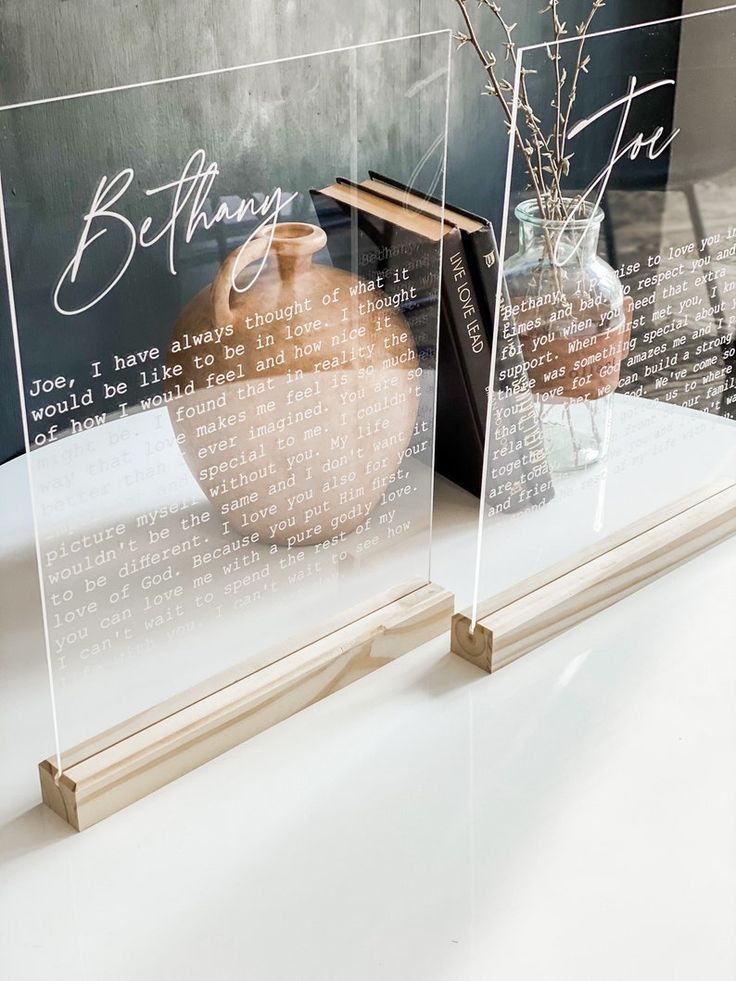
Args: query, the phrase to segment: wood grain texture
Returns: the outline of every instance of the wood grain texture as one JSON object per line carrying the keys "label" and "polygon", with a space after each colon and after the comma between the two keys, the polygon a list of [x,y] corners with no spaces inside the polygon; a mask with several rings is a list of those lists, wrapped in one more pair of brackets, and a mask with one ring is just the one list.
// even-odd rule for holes
{"label": "wood grain texture", "polygon": [[468,612],[453,617],[452,651],[487,672],[496,671],[598,612],[610,606],[709,548],[736,533],[736,483],[712,488],[650,516],[635,525],[531,579],[483,605],[475,630],[471,632],[472,621]]}
{"label": "wood grain texture", "polygon": [[431,583],[352,624],[258,672],[232,684],[131,735],[128,727],[121,727],[122,738],[116,738],[115,729],[108,734],[107,744],[90,755],[72,749],[66,756],[75,761],[59,775],[53,758],[43,761],[39,768],[43,801],[77,830],[85,829],[206,762],[444,632],[455,608],[452,594]]}

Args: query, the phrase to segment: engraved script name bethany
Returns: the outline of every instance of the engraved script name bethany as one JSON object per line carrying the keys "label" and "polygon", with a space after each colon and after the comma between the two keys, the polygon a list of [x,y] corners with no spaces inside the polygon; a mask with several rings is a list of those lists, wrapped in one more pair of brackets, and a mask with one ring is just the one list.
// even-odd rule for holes
{"label": "engraved script name bethany", "polygon": [[[178,180],[144,191],[147,196],[173,191],[171,211],[161,228],[153,229],[154,219],[146,216],[138,228],[120,211],[113,209],[130,188],[135,176],[133,168],[125,168],[111,179],[104,175],[99,181],[89,210],[83,217],[82,229],[74,255],[60,276],[53,294],[53,306],[62,315],[73,316],[91,309],[113,289],[126,273],[138,247],[149,248],[167,237],[168,269],[172,275],[176,275],[176,230],[180,217],[184,223],[184,240],[189,244],[200,226],[209,231],[216,223],[228,221],[243,221],[250,217],[261,220],[241,248],[241,253],[254,236],[267,228],[270,246],[279,215],[299,194],[285,194],[279,186],[259,203],[253,198],[242,199],[234,209],[222,202],[213,216],[203,210],[220,169],[215,161],[208,163],[204,149],[197,149],[189,157]],[[69,308],[62,302],[65,286],[76,282],[83,259],[93,245],[112,227],[110,223],[117,223],[127,237],[127,253],[123,255],[120,268],[83,306]],[[255,282],[262,271],[267,255],[257,266],[245,286],[232,285],[238,292],[246,292]],[[233,277],[239,268],[235,263]]]}

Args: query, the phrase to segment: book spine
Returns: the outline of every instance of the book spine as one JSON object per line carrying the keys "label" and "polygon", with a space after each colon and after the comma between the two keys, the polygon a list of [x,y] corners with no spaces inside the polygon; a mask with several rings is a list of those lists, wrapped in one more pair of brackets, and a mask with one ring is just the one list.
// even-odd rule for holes
{"label": "book spine", "polygon": [[444,305],[441,315],[439,343],[437,354],[437,394],[439,410],[436,419],[436,446],[435,463],[437,472],[480,498],[482,479],[484,444],[477,427],[472,423],[473,415],[470,394],[462,372],[456,341],[456,332],[447,324],[447,309]]}
{"label": "book spine", "polygon": [[[477,286],[480,308],[489,345],[491,349],[496,332],[495,315],[497,298],[499,258],[496,238],[490,225],[476,232],[464,234],[469,260]],[[508,298],[504,296],[501,303],[501,328],[498,337],[493,386],[495,391],[514,389],[518,392],[527,393],[531,391],[520,342],[513,318],[509,319],[507,312],[510,307]]]}
{"label": "book spine", "polygon": [[453,332],[462,370],[473,410],[474,422],[481,439],[484,439],[488,400],[488,393],[491,380],[491,349],[485,330],[473,279],[461,233],[456,228],[445,236],[443,255],[443,300],[448,328]]}
{"label": "book spine", "polygon": [[[514,512],[546,504],[554,498],[554,488],[547,461],[545,444],[516,326],[509,312],[511,307],[507,296],[502,296],[499,330],[494,323],[497,298],[499,258],[497,243],[492,229],[489,225],[482,230],[465,234],[466,246],[478,288],[479,302],[489,346],[493,344],[494,335],[498,333],[492,384],[494,394],[491,415],[491,437],[494,450],[489,461],[488,494],[493,510]],[[513,482],[503,479],[493,463],[497,458],[506,463],[515,462]]]}

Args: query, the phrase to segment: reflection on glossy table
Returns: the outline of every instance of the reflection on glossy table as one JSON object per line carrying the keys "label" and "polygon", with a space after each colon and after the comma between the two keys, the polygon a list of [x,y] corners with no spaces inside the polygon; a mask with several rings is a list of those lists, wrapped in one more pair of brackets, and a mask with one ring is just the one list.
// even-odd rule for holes
{"label": "reflection on glossy table", "polygon": [[[448,654],[448,638],[440,638],[78,836],[40,804],[35,766],[53,745],[25,466],[19,459],[0,468],[0,749],[3,791],[0,806],[0,963],[8,980],[130,981],[257,979],[261,981],[459,981],[495,977],[512,980],[731,979],[736,975],[736,766],[736,620],[733,610],[736,575],[736,540],[721,545],[491,678]],[[470,600],[476,501],[440,480],[436,500],[434,579],[457,589],[460,606]]]}

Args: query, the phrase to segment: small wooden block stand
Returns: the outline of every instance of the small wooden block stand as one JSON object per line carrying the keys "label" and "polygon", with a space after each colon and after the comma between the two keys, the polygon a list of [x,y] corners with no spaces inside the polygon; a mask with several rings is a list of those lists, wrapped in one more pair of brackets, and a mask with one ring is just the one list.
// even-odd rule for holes
{"label": "small wooden block stand", "polygon": [[43,761],[39,767],[43,801],[79,832],[277,723],[444,632],[454,611],[454,595],[431,583],[259,671],[233,683],[133,732],[129,723],[64,754],[60,776],[54,758]]}
{"label": "small wooden block stand", "polygon": [[452,651],[491,674],[509,664],[578,623],[615,603],[707,549],[736,533],[736,484],[721,484],[690,497],[639,522],[481,605],[474,631],[470,611],[453,617]]}

